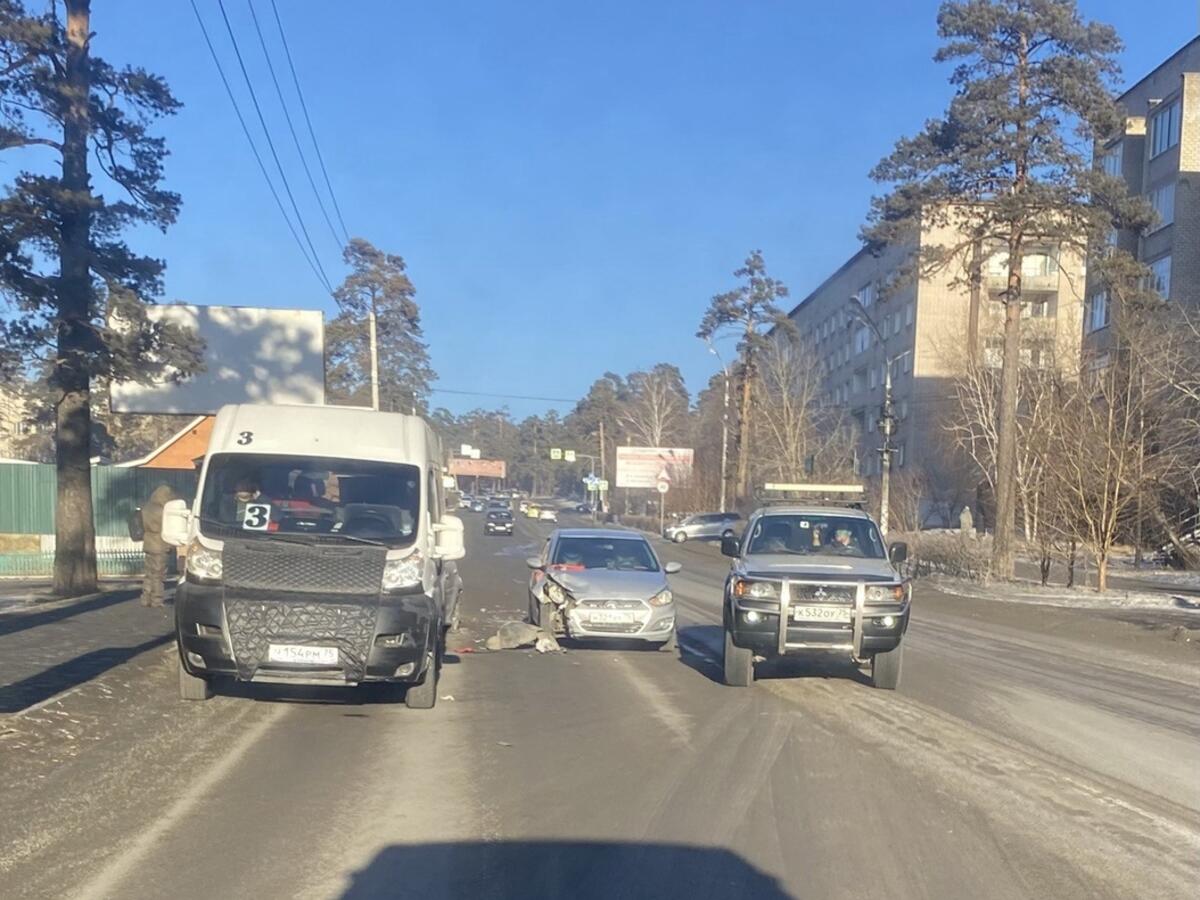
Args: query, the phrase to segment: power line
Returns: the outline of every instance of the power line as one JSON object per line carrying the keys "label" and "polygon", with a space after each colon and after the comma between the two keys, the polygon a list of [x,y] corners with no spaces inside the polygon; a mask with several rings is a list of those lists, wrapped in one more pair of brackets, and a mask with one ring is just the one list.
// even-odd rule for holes
{"label": "power line", "polygon": [[577,403],[579,398],[561,398],[484,392],[448,389],[444,388],[431,388],[429,392],[471,396],[491,397],[507,399],[554,402]]}
{"label": "power line", "polygon": [[191,0],[191,5],[202,33],[223,85],[262,174],[282,216],[302,255],[317,278],[324,288],[329,288],[319,269],[310,256],[294,226],[270,177],[224,71],[197,6],[195,0]]}
{"label": "power line", "polygon": [[302,167],[318,204],[320,210],[340,251],[344,248],[343,240],[338,236],[310,170],[295,129],[274,68],[269,51],[254,8],[252,0],[247,0],[248,5],[258,39],[289,130],[300,159]]}
{"label": "power line", "polygon": [[283,28],[275,0],[271,0],[271,5],[292,78],[308,130],[336,216],[347,244],[350,238],[325,165],[299,82],[286,37]]}
{"label": "power line", "polygon": [[284,188],[296,217],[297,223],[312,254],[317,268],[327,291],[333,293],[332,285],[321,264],[317,252],[309,234],[281,163],[247,69],[222,0],[217,0],[219,8],[254,107]]}

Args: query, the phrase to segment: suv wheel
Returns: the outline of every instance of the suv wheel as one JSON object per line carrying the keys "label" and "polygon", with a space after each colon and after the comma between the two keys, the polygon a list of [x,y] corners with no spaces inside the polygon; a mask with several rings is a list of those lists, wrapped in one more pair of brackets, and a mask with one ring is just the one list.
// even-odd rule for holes
{"label": "suv wheel", "polygon": [[871,676],[874,687],[886,690],[893,690],[897,688],[901,678],[903,643],[889,651],[876,653],[871,659]]}
{"label": "suv wheel", "polygon": [[746,648],[740,648],[733,644],[731,633],[725,629],[724,636],[724,680],[726,685],[744,687],[752,684],[754,680],[754,663],[752,651]]}

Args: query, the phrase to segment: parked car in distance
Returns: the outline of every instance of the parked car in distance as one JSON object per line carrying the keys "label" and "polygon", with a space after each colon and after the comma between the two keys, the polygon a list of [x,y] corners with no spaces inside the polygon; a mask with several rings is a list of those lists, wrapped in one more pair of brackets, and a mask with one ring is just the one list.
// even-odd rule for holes
{"label": "parked car in distance", "polygon": [[514,520],[512,514],[507,510],[492,510],[487,513],[485,524],[485,535],[512,535],[514,531]]}
{"label": "parked car in distance", "polygon": [[547,541],[541,556],[526,560],[533,571],[529,587],[529,620],[550,632],[578,639],[610,639],[643,641],[665,650],[675,650],[675,605],[666,576],[682,569],[678,562],[662,565],[646,538],[636,532],[616,529],[585,528],[555,530]]}
{"label": "parked car in distance", "polygon": [[542,521],[558,522],[558,513],[556,509],[551,507],[541,507],[539,510],[538,519]]}
{"label": "parked car in distance", "polygon": [[682,543],[690,539],[718,539],[734,535],[741,524],[741,515],[735,512],[690,515],[677,524],[668,526],[664,529],[663,537],[674,542]]}
{"label": "parked car in distance", "polygon": [[485,501],[481,499],[474,499],[471,504],[470,508],[472,512],[476,512],[481,513],[485,511],[486,507]]}
{"label": "parked car in distance", "polygon": [[578,513],[588,514],[592,513],[593,507],[587,502],[577,504],[574,508],[574,511]]}
{"label": "parked car in distance", "polygon": [[459,501],[459,508],[468,510],[471,508],[474,498],[468,494],[461,494]]}
{"label": "parked car in distance", "polygon": [[527,513],[529,509],[530,505],[528,501],[523,499],[518,502],[518,511],[523,514]]}

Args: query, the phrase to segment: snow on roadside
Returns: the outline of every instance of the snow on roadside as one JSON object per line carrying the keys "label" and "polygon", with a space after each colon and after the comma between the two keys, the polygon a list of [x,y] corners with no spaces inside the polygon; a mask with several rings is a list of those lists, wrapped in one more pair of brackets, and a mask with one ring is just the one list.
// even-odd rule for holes
{"label": "snow on roadside", "polygon": [[1025,581],[986,584],[938,575],[921,579],[941,592],[957,596],[996,601],[1063,607],[1103,609],[1153,609],[1192,612],[1200,616],[1200,607],[1193,598],[1177,598],[1168,593],[1159,591],[1130,591],[1112,588],[1102,594],[1091,588],[1067,588],[1060,586],[1043,587],[1033,582]]}

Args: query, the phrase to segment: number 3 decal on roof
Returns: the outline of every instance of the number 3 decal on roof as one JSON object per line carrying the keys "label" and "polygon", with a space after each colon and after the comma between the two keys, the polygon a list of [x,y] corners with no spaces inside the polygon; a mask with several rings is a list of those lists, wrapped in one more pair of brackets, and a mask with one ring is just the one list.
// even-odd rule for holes
{"label": "number 3 decal on roof", "polygon": [[253,432],[249,431],[243,431],[239,433],[238,440],[235,442],[239,445],[248,445],[252,443],[253,439]]}

